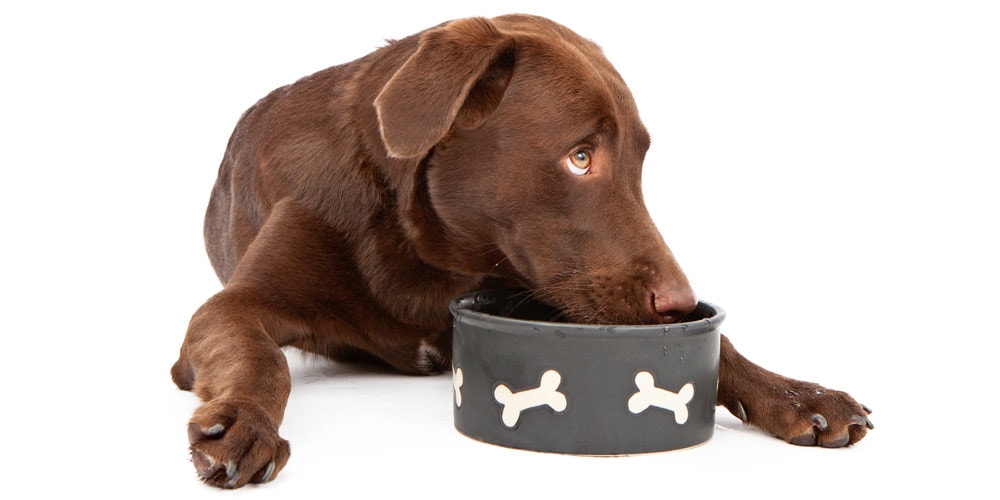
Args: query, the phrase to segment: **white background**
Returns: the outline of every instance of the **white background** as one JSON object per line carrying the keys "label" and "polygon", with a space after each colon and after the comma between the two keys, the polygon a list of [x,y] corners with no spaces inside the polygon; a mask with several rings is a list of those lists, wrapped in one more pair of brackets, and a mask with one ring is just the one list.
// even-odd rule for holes
{"label": "white background", "polygon": [[[1000,148],[1000,15],[991,2],[940,1],[742,2],[408,2],[401,6],[374,2],[282,2],[121,2],[7,2],[0,9],[0,187],[3,344],[0,467],[5,498],[103,496],[136,498],[401,496],[417,498],[587,496],[823,498],[984,493],[994,484],[997,406],[995,362]],[[292,460],[276,482],[235,492],[214,491],[198,482],[186,452],[186,421],[199,402],[173,386],[168,375],[191,313],[219,287],[202,248],[201,217],[227,138],[241,112],[272,89],[447,19],[516,11],[546,14],[599,43],[630,85],[653,139],[643,182],[650,211],[700,294],[729,312],[723,330],[749,358],[773,370],[848,391],[873,409],[876,428],[860,445],[838,450],[793,447],[746,428],[721,409],[714,440],[694,450],[621,458],[570,457],[501,449],[462,438],[452,427],[450,377],[412,378],[314,360],[289,352],[295,381],[282,434],[292,442]]]}

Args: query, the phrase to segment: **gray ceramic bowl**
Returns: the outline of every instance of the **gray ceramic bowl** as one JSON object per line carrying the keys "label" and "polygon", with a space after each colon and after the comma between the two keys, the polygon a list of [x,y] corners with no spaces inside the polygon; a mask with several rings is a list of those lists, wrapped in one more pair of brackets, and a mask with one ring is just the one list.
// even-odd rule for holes
{"label": "gray ceramic bowl", "polygon": [[474,439],[507,447],[568,454],[609,455],[632,454],[679,449],[705,443],[713,435],[719,364],[720,325],[725,312],[710,304],[701,301],[688,321],[669,325],[615,326],[562,323],[556,310],[534,301],[522,290],[494,290],[477,292],[456,298],[450,305],[454,320],[453,366],[455,427],[463,434]]}

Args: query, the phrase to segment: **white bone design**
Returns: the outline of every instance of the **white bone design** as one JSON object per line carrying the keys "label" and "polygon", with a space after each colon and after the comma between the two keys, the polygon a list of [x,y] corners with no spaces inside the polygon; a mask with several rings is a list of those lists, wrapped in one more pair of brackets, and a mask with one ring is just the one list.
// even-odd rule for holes
{"label": "white bone design", "polygon": [[645,370],[637,373],[634,380],[638,391],[628,399],[628,408],[634,414],[638,414],[653,406],[672,411],[677,424],[684,424],[688,417],[687,403],[694,397],[694,387],[692,383],[688,382],[676,393],[663,389],[655,387],[653,375]]}
{"label": "white bone design", "polygon": [[457,407],[461,407],[462,403],[462,397],[461,388],[464,383],[464,377],[463,372],[461,368],[456,368],[453,372],[453,385],[455,396],[455,402]]}
{"label": "white bone design", "polygon": [[557,390],[561,382],[561,376],[557,371],[549,369],[541,375],[539,387],[514,393],[505,384],[498,385],[494,391],[494,399],[503,406],[502,421],[510,429],[517,424],[522,411],[544,405],[548,406],[557,413],[565,410],[567,406],[567,397]]}

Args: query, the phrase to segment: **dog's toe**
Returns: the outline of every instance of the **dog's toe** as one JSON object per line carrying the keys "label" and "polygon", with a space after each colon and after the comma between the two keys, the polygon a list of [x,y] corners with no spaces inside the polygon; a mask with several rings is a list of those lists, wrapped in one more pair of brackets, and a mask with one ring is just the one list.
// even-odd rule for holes
{"label": "dog's toe", "polygon": [[819,440],[819,445],[826,448],[838,448],[846,446],[850,443],[850,436],[845,434],[845,435],[830,439]]}
{"label": "dog's toe", "polygon": [[203,479],[207,479],[212,477],[219,471],[220,467],[215,459],[209,455],[196,449],[191,449],[191,459],[199,476]]}
{"label": "dog's toe", "polygon": [[815,433],[810,432],[808,433],[802,434],[794,437],[789,440],[789,443],[800,446],[815,446],[817,441]]}

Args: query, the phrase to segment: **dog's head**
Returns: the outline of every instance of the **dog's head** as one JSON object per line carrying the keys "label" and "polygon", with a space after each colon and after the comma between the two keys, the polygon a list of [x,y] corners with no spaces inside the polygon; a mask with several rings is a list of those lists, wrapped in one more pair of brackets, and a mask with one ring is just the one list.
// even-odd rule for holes
{"label": "dog's head", "polygon": [[650,140],[627,86],[597,46],[564,27],[543,18],[515,14],[489,20],[477,18],[454,21],[423,33],[416,51],[385,85],[375,102],[383,141],[390,158],[414,160],[413,193],[401,209],[407,228],[424,260],[462,273],[484,273],[516,278],[540,299],[560,308],[572,321],[626,324],[676,321],[695,308],[695,299],[687,280],[654,225],[643,203],[640,172]]}

